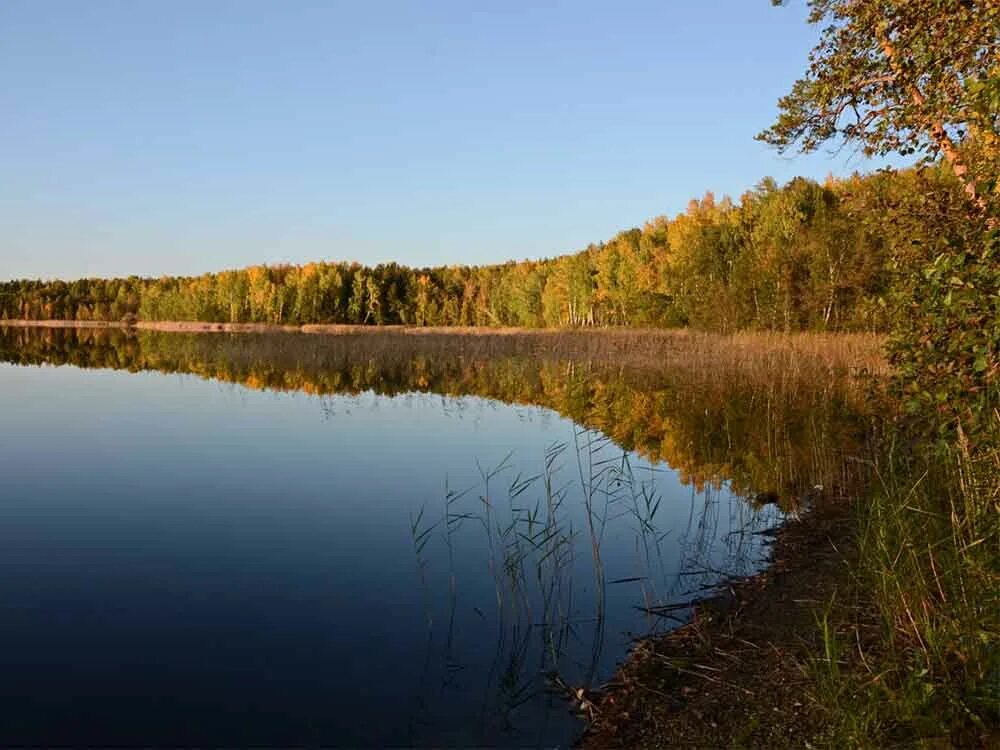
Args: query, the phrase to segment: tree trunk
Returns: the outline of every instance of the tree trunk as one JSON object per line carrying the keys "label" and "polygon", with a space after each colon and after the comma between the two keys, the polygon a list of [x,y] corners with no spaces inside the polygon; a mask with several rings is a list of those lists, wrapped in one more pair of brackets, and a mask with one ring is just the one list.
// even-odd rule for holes
{"label": "tree trunk", "polygon": [[[984,197],[980,195],[975,180],[969,176],[968,169],[956,144],[948,134],[941,120],[932,120],[926,125],[928,133],[949,164],[971,202],[984,214],[988,211],[988,205]],[[895,75],[902,78],[896,48],[881,29],[878,33],[879,42]],[[916,85],[909,85],[910,99],[918,109],[924,107],[926,98]]]}

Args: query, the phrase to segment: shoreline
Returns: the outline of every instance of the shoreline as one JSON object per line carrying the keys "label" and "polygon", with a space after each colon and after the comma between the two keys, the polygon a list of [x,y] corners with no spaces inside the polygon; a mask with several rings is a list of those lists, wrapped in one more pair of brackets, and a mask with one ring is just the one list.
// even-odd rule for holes
{"label": "shoreline", "polygon": [[885,335],[875,333],[855,331],[800,331],[788,332],[773,330],[745,331],[726,333],[708,332],[685,327],[673,328],[619,326],[514,327],[506,326],[421,326],[405,324],[389,324],[385,325],[329,323],[312,324],[228,323],[197,321],[95,321],[0,319],[0,327],[81,329],[131,329],[167,332],[213,332],[250,333],[293,332],[334,335],[385,332],[413,335],[435,334],[524,335],[546,336],[570,333],[611,333],[624,336],[655,335],[666,337],[679,337],[734,338],[747,336],[777,340],[799,338],[836,338],[855,337],[881,341]]}
{"label": "shoreline", "polygon": [[891,370],[885,355],[885,335],[868,332],[790,332],[765,330],[718,333],[686,328],[592,327],[544,328],[330,324],[285,325],[260,323],[222,323],[191,321],[87,321],[0,319],[0,329],[49,329],[197,334],[212,333],[271,335],[296,334],[356,341],[364,337],[383,346],[431,349],[453,346],[479,354],[530,356],[576,360],[597,360],[645,369],[674,368],[708,369],[733,366],[762,377],[771,377],[770,369],[779,361],[790,371],[799,371],[803,366],[818,367],[825,371],[837,371],[846,376],[886,376]]}
{"label": "shoreline", "polygon": [[823,650],[817,619],[836,591],[846,588],[849,564],[856,556],[852,497],[826,497],[797,519],[790,519],[775,530],[768,564],[755,575],[726,581],[695,603],[691,621],[665,634],[637,640],[609,682],[589,700],[592,720],[577,744],[583,750],[676,747],[806,747],[823,736],[828,716],[810,689],[813,684],[806,669]]}
{"label": "shoreline", "polygon": [[299,333],[333,335],[348,335],[378,333],[390,333],[408,335],[485,335],[508,336],[513,335],[546,336],[570,332],[581,333],[613,332],[619,335],[655,334],[665,336],[684,336],[691,333],[686,329],[644,328],[619,327],[615,328],[600,327],[536,328],[473,326],[420,326],[401,324],[382,325],[352,324],[315,324],[225,323],[194,321],[93,321],[0,319],[0,327],[70,329],[88,329],[147,330],[163,332],[212,333]]}
{"label": "shoreline", "polygon": [[227,323],[196,321],[93,321],[0,319],[0,327],[21,328],[137,330],[185,333],[296,333],[330,335],[391,334],[413,336],[439,335],[549,338],[568,335],[585,336],[609,335],[627,339],[692,340],[698,339],[715,341],[724,340],[764,343],[789,342],[809,342],[812,352],[820,351],[824,342],[852,340],[855,348],[881,349],[886,338],[884,334],[862,331],[796,331],[790,332],[766,329],[737,331],[725,333],[703,331],[686,327],[670,328],[620,326],[560,327],[422,326],[403,324],[382,325],[325,323],[321,324]]}

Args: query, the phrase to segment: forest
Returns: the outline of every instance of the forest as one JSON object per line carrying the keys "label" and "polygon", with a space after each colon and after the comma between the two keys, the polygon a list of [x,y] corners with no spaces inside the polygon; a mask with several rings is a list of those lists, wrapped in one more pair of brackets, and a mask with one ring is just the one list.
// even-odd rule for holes
{"label": "forest", "polygon": [[317,262],[302,266],[262,265],[187,278],[33,281],[0,282],[0,319],[114,321],[133,317],[149,321],[199,321],[229,323],[311,324],[318,323],[545,327],[568,326],[692,327],[725,332],[743,329],[849,331],[883,331],[889,326],[888,301],[893,285],[892,267],[912,261],[912,234],[902,243],[891,217],[915,215],[914,204],[928,191],[955,191],[958,185],[946,170],[935,167],[817,182],[799,177],[781,187],[768,177],[736,201],[707,193],[674,218],[662,216],[571,255],[493,265],[412,269],[392,263],[369,267],[347,262]]}
{"label": "forest", "polygon": [[[999,747],[1000,743],[1000,101],[1000,2],[991,0],[807,0],[818,42],[778,106],[774,123],[757,138],[785,152],[851,148],[864,155],[913,159],[913,167],[819,182],[799,177],[782,186],[767,178],[737,199],[706,194],[674,217],[660,217],[572,254],[541,260],[421,269],[326,262],[297,266],[257,266],[187,278],[56,281],[21,280],[0,284],[0,320],[197,321],[235,323],[522,327],[682,327],[715,331],[858,331],[884,334],[888,374],[857,383],[888,400],[870,402],[861,419],[870,429],[862,445],[846,440],[851,465],[864,468],[864,486],[840,499],[841,548],[817,535],[817,549],[837,548],[838,564],[815,577],[809,623],[785,643],[787,657],[771,647],[789,680],[775,680],[769,671],[746,672],[728,701],[716,676],[672,695],[711,694],[711,725],[698,713],[692,743],[683,743],[692,714],[662,692],[680,683],[668,666],[644,680],[655,687],[616,696],[614,733],[596,737],[589,747],[657,747],[696,744],[723,747]],[[626,395],[552,369],[547,373],[570,383],[563,391],[538,383],[537,400],[610,432],[619,423],[622,442],[675,461],[696,479],[722,457],[710,447],[691,448],[703,433],[731,428],[727,393],[716,394],[698,414],[669,409],[697,399],[669,382],[645,383]],[[293,385],[252,367],[223,366],[202,355],[172,355],[170,362],[135,366],[197,371],[203,366],[234,382],[282,388]],[[720,474],[755,488],[781,456],[768,445]],[[517,369],[484,376],[481,392],[500,395],[525,378]],[[795,703],[741,715],[790,684]],[[343,374],[354,388],[378,388],[380,380]],[[130,341],[106,355],[129,363]],[[808,733],[775,742],[774,727]],[[732,429],[772,433],[755,419]],[[780,432],[784,445],[798,445],[802,431]],[[669,429],[657,428],[662,414],[681,414]],[[302,390],[327,388],[302,372]],[[456,384],[482,375],[474,370],[454,374]],[[50,359],[53,339],[30,356]],[[732,673],[729,660],[711,674]],[[421,375],[408,360],[404,372]]]}

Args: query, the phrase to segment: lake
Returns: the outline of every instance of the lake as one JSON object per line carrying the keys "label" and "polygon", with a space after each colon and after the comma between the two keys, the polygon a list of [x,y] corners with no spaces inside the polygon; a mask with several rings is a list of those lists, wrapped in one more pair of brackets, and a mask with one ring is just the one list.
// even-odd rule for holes
{"label": "lake", "polygon": [[570,745],[584,726],[567,697],[567,688],[598,687],[610,679],[635,638],[676,627],[690,615],[689,603],[729,576],[750,574],[766,562],[768,531],[841,480],[865,418],[846,389],[808,376],[624,366],[614,359],[527,355],[458,344],[281,334],[209,334],[0,328],[0,616],[3,658],[0,734],[6,744],[163,744],[549,747]]}

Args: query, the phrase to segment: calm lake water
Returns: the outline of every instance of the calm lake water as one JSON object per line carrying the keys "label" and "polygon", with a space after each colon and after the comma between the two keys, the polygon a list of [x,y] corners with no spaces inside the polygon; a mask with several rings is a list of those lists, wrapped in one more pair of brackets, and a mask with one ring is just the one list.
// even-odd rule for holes
{"label": "calm lake water", "polygon": [[750,573],[766,558],[766,531],[831,470],[816,452],[847,443],[859,417],[828,393],[787,399],[751,383],[725,383],[576,362],[393,351],[313,337],[0,330],[0,619],[3,698],[0,734],[6,744],[212,744],[384,746],[567,746],[583,727],[557,685],[597,686],[609,679],[635,637],[677,626],[690,613],[681,606],[727,575]]}

